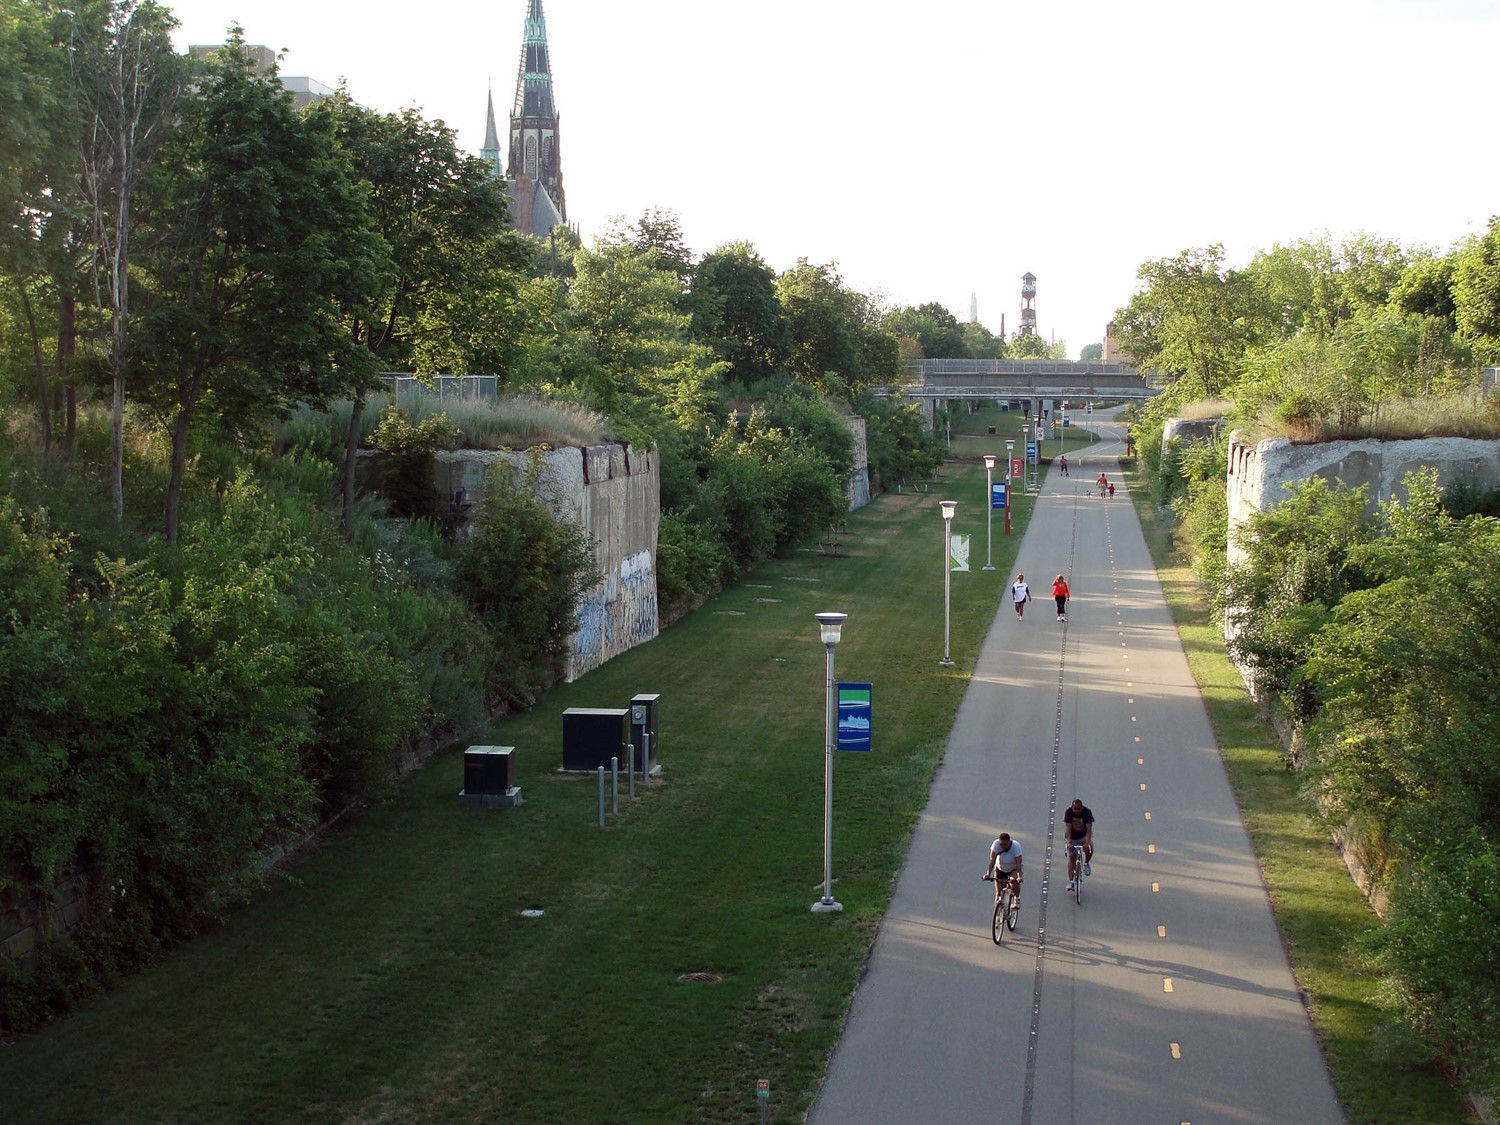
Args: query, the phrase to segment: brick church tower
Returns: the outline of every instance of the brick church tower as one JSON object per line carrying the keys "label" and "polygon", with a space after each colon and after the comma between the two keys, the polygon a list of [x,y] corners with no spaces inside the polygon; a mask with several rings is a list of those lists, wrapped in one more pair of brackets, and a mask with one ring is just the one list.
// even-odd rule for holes
{"label": "brick church tower", "polygon": [[[529,0],[510,127],[508,159],[505,171],[512,200],[512,222],[519,232],[545,238],[555,226],[566,224],[566,206],[560,161],[559,118],[554,103],[551,71],[542,0]],[[481,154],[499,173],[500,149],[492,92],[489,97],[486,136]]]}

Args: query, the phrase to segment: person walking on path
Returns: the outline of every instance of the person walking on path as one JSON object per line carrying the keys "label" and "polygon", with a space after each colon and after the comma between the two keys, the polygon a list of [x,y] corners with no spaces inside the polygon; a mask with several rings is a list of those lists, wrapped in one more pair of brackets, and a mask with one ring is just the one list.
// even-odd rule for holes
{"label": "person walking on path", "polygon": [[1068,463],[1065,456],[1059,456],[1058,466],[1063,476],[1068,476]]}
{"label": "person walking on path", "polygon": [[1070,594],[1068,586],[1063,575],[1058,574],[1052,585],[1052,594],[1056,603],[1058,622],[1066,621],[1066,607]]}
{"label": "person walking on path", "polygon": [[1112,499],[1115,492],[1115,487],[1113,482],[1109,482],[1107,485],[1107,494],[1108,498]]}
{"label": "person walking on path", "polygon": [[1030,598],[1029,585],[1025,582],[1023,574],[1018,573],[1016,579],[1011,588],[1014,606],[1018,619],[1022,618],[1024,614],[1024,606]]}
{"label": "person walking on path", "polygon": [[1102,472],[1096,482],[1099,490],[1099,494],[1101,498],[1105,497],[1108,483],[1106,475]]}

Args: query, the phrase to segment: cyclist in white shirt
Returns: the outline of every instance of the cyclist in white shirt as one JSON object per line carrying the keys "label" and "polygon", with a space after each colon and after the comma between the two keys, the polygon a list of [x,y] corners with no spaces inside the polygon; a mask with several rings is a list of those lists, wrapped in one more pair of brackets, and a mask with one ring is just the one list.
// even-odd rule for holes
{"label": "cyclist in white shirt", "polygon": [[1020,844],[1007,833],[1003,831],[991,844],[987,869],[983,878],[987,881],[994,877],[1010,876],[1012,892],[1018,903],[1023,878],[1022,869],[1022,850]]}

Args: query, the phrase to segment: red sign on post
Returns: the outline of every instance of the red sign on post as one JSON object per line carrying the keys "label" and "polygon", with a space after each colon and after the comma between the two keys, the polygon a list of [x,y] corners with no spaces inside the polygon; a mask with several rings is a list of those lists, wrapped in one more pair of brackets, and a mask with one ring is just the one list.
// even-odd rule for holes
{"label": "red sign on post", "polygon": [[1023,475],[1024,464],[1023,460],[1019,458],[1013,458],[1010,463],[1010,476],[1014,479],[1018,479]]}

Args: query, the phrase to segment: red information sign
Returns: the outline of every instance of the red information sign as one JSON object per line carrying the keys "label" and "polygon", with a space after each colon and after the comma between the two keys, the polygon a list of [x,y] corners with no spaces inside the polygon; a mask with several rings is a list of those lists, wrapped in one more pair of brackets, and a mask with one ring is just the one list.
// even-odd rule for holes
{"label": "red information sign", "polygon": [[1022,476],[1024,469],[1024,463],[1022,459],[1018,458],[1013,458],[1010,463],[1011,467],[1010,476],[1014,479],[1018,479]]}

